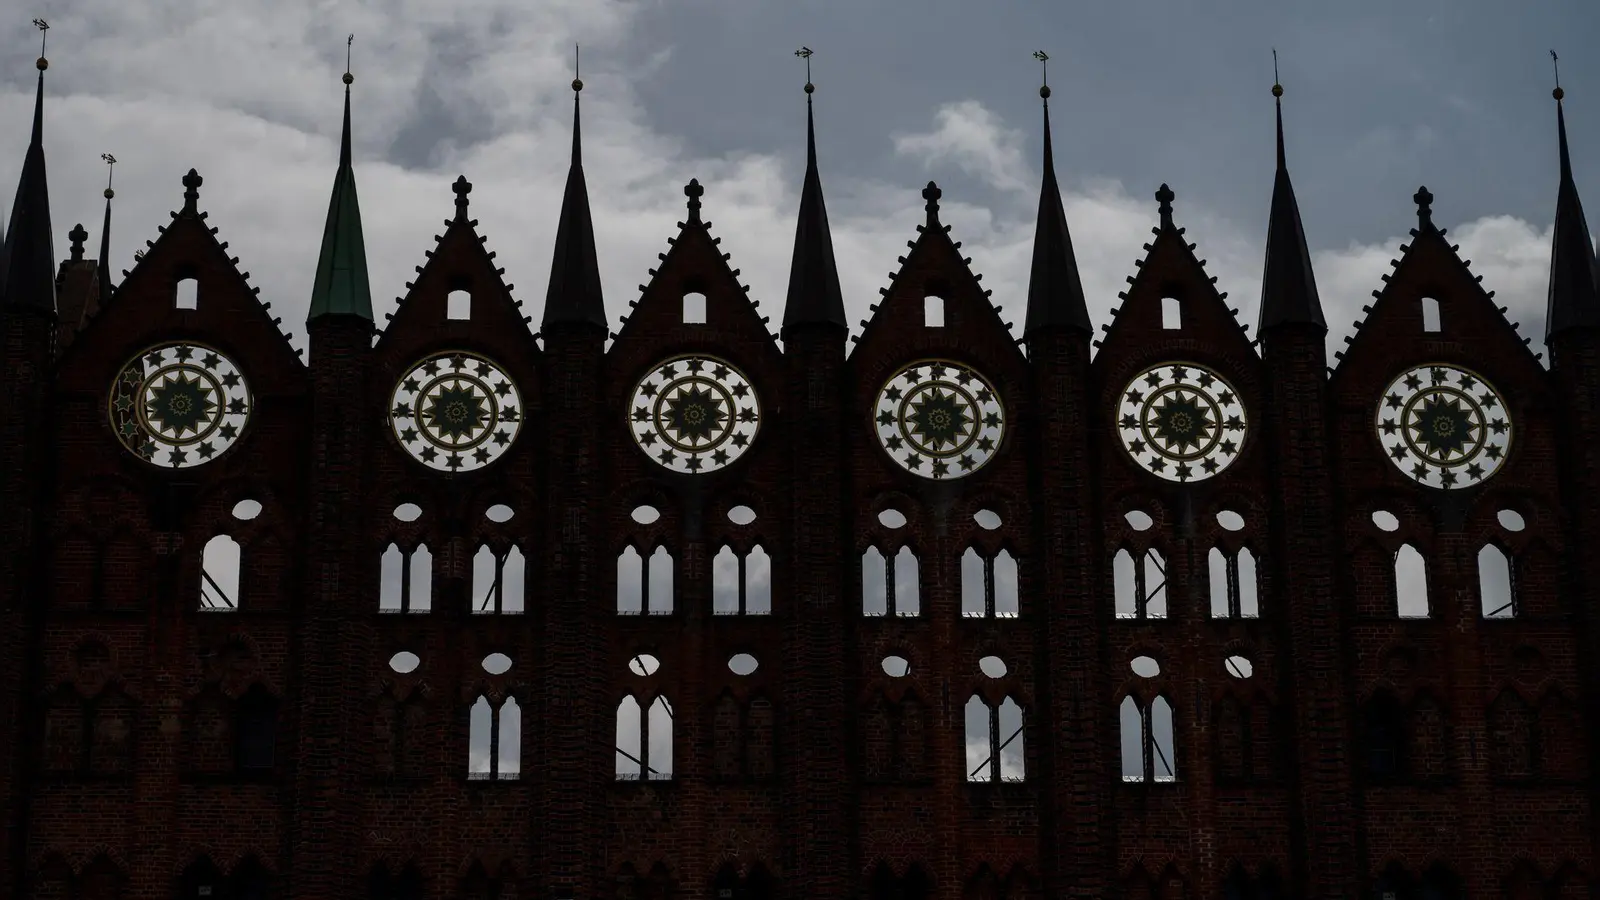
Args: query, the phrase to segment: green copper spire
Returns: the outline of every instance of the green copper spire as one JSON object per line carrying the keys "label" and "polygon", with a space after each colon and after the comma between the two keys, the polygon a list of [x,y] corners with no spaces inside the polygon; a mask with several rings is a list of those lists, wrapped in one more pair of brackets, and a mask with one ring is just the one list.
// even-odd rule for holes
{"label": "green copper spire", "polygon": [[332,192],[307,322],[329,315],[352,315],[371,321],[373,317],[370,287],[359,206],[351,159],[350,85],[354,77],[347,71],[343,77],[346,87],[340,161]]}

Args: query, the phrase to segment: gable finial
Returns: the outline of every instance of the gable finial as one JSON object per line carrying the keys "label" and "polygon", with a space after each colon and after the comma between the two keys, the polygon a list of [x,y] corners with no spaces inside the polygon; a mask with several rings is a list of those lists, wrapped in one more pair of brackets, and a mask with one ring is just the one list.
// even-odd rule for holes
{"label": "gable finial", "polygon": [[1037,50],[1031,55],[1041,63],[1041,85],[1039,92],[1042,99],[1047,100],[1050,96],[1050,89],[1048,85],[1048,77],[1047,64],[1050,57],[1045,51]]}
{"label": "gable finial", "polygon": [[203,177],[199,175],[195,169],[191,168],[185,175],[182,180],[185,190],[184,196],[185,204],[182,212],[192,215],[197,214],[198,189],[203,185]]}
{"label": "gable finial", "polygon": [[688,200],[687,204],[690,223],[701,223],[701,203],[700,198],[704,193],[704,189],[696,178],[691,178],[690,182],[684,187],[683,191]]}
{"label": "gable finial", "polygon": [[1418,207],[1419,222],[1423,230],[1433,229],[1431,204],[1434,196],[1425,186],[1421,186],[1412,198]]}
{"label": "gable finial", "polygon": [[931,227],[939,224],[939,202],[942,196],[942,192],[935,182],[930,180],[921,194],[925,201],[925,209],[927,217],[927,225]]}
{"label": "gable finial", "polygon": [[47,21],[42,18],[33,18],[32,23],[41,32],[41,47],[40,54],[36,62],[36,68],[42,72],[48,68],[48,61],[45,54],[47,32],[50,27]]}
{"label": "gable finial", "polygon": [[82,224],[78,222],[68,234],[70,242],[71,261],[81,261],[84,253],[84,243],[88,237],[88,233]]}
{"label": "gable finial", "polygon": [[1158,209],[1162,228],[1169,228],[1173,227],[1173,212],[1172,203],[1175,198],[1175,194],[1166,183],[1162,183],[1155,195],[1159,205]]}
{"label": "gable finial", "polygon": [[463,175],[459,175],[452,185],[452,189],[456,196],[455,202],[456,214],[456,220],[464,222],[468,220],[468,196],[472,189],[472,185]]}
{"label": "gable finial", "polygon": [[794,52],[794,55],[801,58],[805,61],[806,71],[806,82],[804,88],[804,92],[809,95],[813,93],[815,88],[811,78],[811,66],[810,59],[814,52],[808,47],[804,45]]}

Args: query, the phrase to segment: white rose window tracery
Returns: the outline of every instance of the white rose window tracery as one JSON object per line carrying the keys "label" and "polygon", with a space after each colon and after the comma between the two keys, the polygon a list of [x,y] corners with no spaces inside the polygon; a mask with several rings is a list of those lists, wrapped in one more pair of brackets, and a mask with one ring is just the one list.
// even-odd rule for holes
{"label": "white rose window tracery", "polygon": [[463,472],[482,468],[502,456],[512,445],[525,418],[519,390],[506,372],[487,358],[465,351],[447,351],[425,358],[402,376],[393,392],[388,413],[394,436],[409,455],[430,468],[447,472]]}
{"label": "white rose window tracery", "polygon": [[111,386],[108,404],[109,422],[120,443],[129,451],[152,464],[172,469],[196,467],[220,456],[236,443],[253,413],[253,396],[237,364],[219,350],[193,342],[175,342],[149,347],[124,365]]}
{"label": "white rose window tracery", "polygon": [[1115,422],[1124,447],[1140,467],[1165,480],[1188,483],[1209,478],[1221,473],[1238,457],[1247,437],[1246,411],[1236,389],[1218,373],[1202,365],[1186,362],[1170,362],[1153,366],[1131,379],[1118,400]]}

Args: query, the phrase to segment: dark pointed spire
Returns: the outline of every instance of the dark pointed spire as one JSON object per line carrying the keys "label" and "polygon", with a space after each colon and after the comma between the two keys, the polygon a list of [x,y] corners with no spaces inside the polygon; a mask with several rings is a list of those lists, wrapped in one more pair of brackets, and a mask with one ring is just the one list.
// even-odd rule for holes
{"label": "dark pointed spire", "polygon": [[1552,244],[1546,326],[1546,341],[1566,329],[1600,326],[1600,269],[1572,173],[1562,103],[1564,93],[1558,84],[1553,93],[1557,106],[1557,117],[1560,179]]}
{"label": "dark pointed spire", "polygon": [[796,53],[807,60],[808,78],[805,85],[807,120],[807,162],[800,202],[783,326],[785,332],[795,325],[830,324],[845,328],[847,324],[827,214],[818,171],[812,98],[815,89],[809,77],[809,49],[803,48]]}
{"label": "dark pointed spire", "polygon": [[1282,86],[1275,82],[1272,91],[1275,101],[1276,125],[1276,173],[1270,209],[1258,327],[1258,335],[1277,325],[1290,324],[1312,325],[1325,332],[1327,328],[1312,267],[1310,255],[1297,202],[1287,169],[1281,104]]}
{"label": "dark pointed spire", "polygon": [[559,324],[590,324],[604,329],[608,327],[604,306],[592,217],[581,156],[581,133],[580,100],[583,81],[575,76],[573,83],[574,107],[571,159],[556,236],[553,262],[542,325],[546,328]]}
{"label": "dark pointed spire", "polygon": [[[1089,335],[1093,331],[1053,163],[1053,149],[1048,107],[1049,85],[1042,85],[1039,91],[1043,104],[1043,173],[1028,294],[1024,339],[1043,329],[1061,326]],[[1049,58],[1040,50],[1034,54],[1042,63]]]}
{"label": "dark pointed spire", "polygon": [[103,305],[108,301],[111,291],[109,260],[109,240],[111,225],[111,201],[115,195],[112,185],[112,173],[116,160],[111,154],[102,154],[102,159],[108,163],[108,187],[104,190],[105,206],[103,224],[97,263],[97,276],[99,291],[98,302]]}
{"label": "dark pointed spire", "polygon": [[329,315],[354,316],[370,322],[373,317],[370,286],[364,243],[364,236],[352,163],[351,132],[351,85],[354,81],[348,69],[343,77],[345,92],[340,157],[331,196],[308,315],[308,323]]}
{"label": "dark pointed spire", "polygon": [[[37,60],[38,80],[30,144],[27,149],[4,243],[0,250],[0,307],[26,309],[56,315],[55,279],[56,262],[54,254],[44,151],[42,146],[43,78],[49,63],[42,54]],[[35,21],[42,31],[47,27],[40,19]]]}

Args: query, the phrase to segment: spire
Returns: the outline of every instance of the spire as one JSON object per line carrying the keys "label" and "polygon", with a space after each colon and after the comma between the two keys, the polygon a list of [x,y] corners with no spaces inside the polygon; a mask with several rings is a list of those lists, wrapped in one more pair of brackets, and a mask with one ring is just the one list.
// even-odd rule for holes
{"label": "spire", "polygon": [[103,305],[108,301],[111,291],[109,261],[109,238],[111,226],[111,201],[115,195],[111,183],[111,173],[116,162],[115,157],[108,153],[101,156],[108,165],[108,185],[104,192],[105,206],[103,225],[98,256],[97,270],[99,291],[98,302]]}
{"label": "spire", "polygon": [[[1060,327],[1088,334],[1093,331],[1053,163],[1053,151],[1048,105],[1050,90],[1046,84],[1039,89],[1043,107],[1043,173],[1028,294],[1024,334],[1026,339],[1042,329]],[[1033,55],[1043,63],[1049,58],[1042,50]]]}
{"label": "spire", "polygon": [[[308,323],[329,315],[355,316],[370,322],[373,318],[371,296],[360,211],[352,163],[351,140],[351,101],[350,86],[354,80],[348,69],[343,77],[345,92],[339,167],[335,176],[308,316]],[[354,36],[347,40],[347,50]]]}
{"label": "spire", "polygon": [[1560,178],[1552,245],[1546,326],[1546,341],[1560,332],[1571,328],[1600,326],[1600,272],[1578,193],[1572,175],[1562,101],[1564,93],[1558,85],[1552,93],[1557,103],[1557,117]]}
{"label": "spire", "polygon": [[[43,77],[49,63],[42,54],[36,63],[39,73],[30,144],[27,149],[3,247],[0,251],[0,307],[23,308],[54,315],[56,311],[55,282],[56,262],[53,249],[45,159],[42,145]],[[34,20],[43,32],[48,26],[41,20]]]}
{"label": "spire", "polygon": [[810,79],[809,59],[813,52],[803,46],[796,54],[806,60],[808,69],[805,87],[807,120],[807,164],[803,182],[783,325],[785,332],[796,326],[815,324],[847,325],[827,214],[818,171],[812,98],[815,89]]}
{"label": "spire", "polygon": [[1258,329],[1258,335],[1275,326],[1287,324],[1312,325],[1326,332],[1326,322],[1321,306],[1298,205],[1287,169],[1281,105],[1282,87],[1276,80],[1272,90],[1275,101],[1276,123],[1276,173],[1270,209]]}
{"label": "spire", "polygon": [[580,100],[583,81],[575,76],[572,83],[574,106],[571,160],[557,231],[553,261],[543,320],[543,327],[561,324],[587,324],[606,329],[607,325],[592,219],[581,156],[581,133]]}

